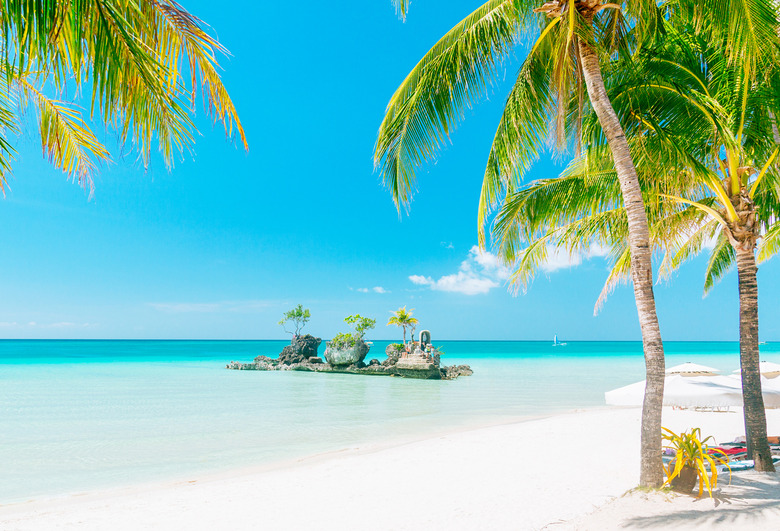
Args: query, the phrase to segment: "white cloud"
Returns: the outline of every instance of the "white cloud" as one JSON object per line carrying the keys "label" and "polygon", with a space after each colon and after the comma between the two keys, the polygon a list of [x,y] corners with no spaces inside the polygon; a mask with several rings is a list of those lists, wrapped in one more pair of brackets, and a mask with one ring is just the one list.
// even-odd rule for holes
{"label": "white cloud", "polygon": [[453,274],[443,276],[436,280],[429,276],[415,275],[410,275],[408,280],[417,285],[426,286],[433,290],[440,291],[461,293],[467,295],[475,295],[488,293],[490,289],[500,286],[499,281],[509,279],[509,270],[499,262],[498,257],[489,252],[480,251],[478,246],[473,246],[470,250],[467,258],[461,264],[458,272]]}
{"label": "white cloud", "polygon": [[470,251],[470,257],[462,264],[461,268],[463,271],[464,265],[468,264],[470,260],[479,265],[486,274],[493,276],[501,280],[507,280],[510,275],[509,269],[500,262],[497,256],[489,252],[481,252],[477,246],[473,246]]}
{"label": "white cloud", "polygon": [[597,257],[606,257],[610,255],[610,248],[606,246],[597,243],[590,246],[587,255],[588,258]]}
{"label": "white cloud", "polygon": [[[467,295],[485,294],[509,279],[511,272],[495,254],[485,251],[480,251],[479,247],[475,245],[470,249],[468,257],[462,262],[457,273],[445,275],[435,280],[432,276],[412,275],[408,277],[413,284],[426,287],[438,291],[455,292]],[[583,259],[608,256],[609,248],[595,244],[585,253],[568,253],[565,249],[548,246],[547,251],[547,259],[539,266],[544,272],[549,273],[562,269],[576,266],[582,263]]]}
{"label": "white cloud", "polygon": [[550,273],[558,270],[577,266],[581,264],[584,259],[589,259],[597,257],[605,257],[609,256],[610,251],[609,247],[598,244],[593,244],[588,248],[587,252],[579,252],[569,253],[565,248],[561,248],[550,245],[547,246],[547,259],[538,266],[546,273]]}
{"label": "white cloud", "polygon": [[439,244],[443,247],[447,249],[454,249],[454,246],[452,242],[447,242],[443,241]]}
{"label": "white cloud", "polygon": [[[368,293],[372,292],[380,294],[390,293],[390,291],[381,286],[376,286],[372,288],[357,288],[356,291],[363,293]],[[354,288],[348,288],[351,290]]]}
{"label": "white cloud", "polygon": [[547,258],[544,262],[540,264],[540,268],[547,273],[555,272],[554,271],[579,265],[583,261],[579,253],[569,254],[565,249],[548,246],[547,251]]}
{"label": "white cloud", "polygon": [[704,249],[711,250],[709,251],[714,250],[715,247],[717,243],[717,237],[707,237],[702,244]]}
{"label": "white cloud", "polygon": [[499,286],[497,282],[489,278],[477,276],[472,273],[468,273],[460,270],[458,273],[444,276],[435,281],[429,278],[424,283],[415,282],[419,284],[428,285],[432,290],[461,293],[467,295],[474,295],[487,293],[490,289]]}

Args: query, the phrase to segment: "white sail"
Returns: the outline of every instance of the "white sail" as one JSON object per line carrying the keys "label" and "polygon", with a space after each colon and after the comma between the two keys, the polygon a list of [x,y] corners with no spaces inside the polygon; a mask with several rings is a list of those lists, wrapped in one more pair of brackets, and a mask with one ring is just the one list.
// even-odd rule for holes
{"label": "white sail", "polygon": [[555,334],[554,337],[552,347],[566,346],[566,343],[564,342],[559,342],[557,338],[557,334]]}

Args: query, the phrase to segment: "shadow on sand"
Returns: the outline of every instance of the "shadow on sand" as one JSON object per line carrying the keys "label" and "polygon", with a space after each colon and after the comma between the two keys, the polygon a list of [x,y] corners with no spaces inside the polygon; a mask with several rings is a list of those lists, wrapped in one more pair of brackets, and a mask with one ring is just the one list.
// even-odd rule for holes
{"label": "shadow on sand", "polygon": [[767,529],[766,522],[780,522],[780,474],[765,474],[751,472],[733,474],[731,484],[723,483],[711,500],[706,494],[701,498],[689,498],[681,495],[670,501],[669,510],[663,510],[652,516],[638,516],[624,519],[621,527],[627,529],[674,529],[693,524],[698,528]]}

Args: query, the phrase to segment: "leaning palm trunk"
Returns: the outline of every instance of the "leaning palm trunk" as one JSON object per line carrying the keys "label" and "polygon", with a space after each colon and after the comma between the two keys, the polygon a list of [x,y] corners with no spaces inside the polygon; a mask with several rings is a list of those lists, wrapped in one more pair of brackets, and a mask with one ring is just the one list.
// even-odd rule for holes
{"label": "leaning palm trunk", "polygon": [[582,68],[590,100],[609,143],[621,189],[628,222],[628,235],[631,257],[631,271],[638,314],[642,333],[647,378],[642,417],[640,487],[660,487],[663,482],[661,451],[661,423],[665,370],[664,353],[655,306],[648,223],[638,177],[622,127],[606,93],[596,50],[591,44],[581,38],[579,46]]}
{"label": "leaning palm trunk", "polygon": [[[568,128],[567,111],[576,98],[580,111],[585,101],[581,83],[584,76],[591,101],[609,141],[621,185],[628,218],[634,283],[648,373],[647,399],[643,420],[641,482],[642,486],[660,486],[662,482],[661,444],[661,412],[664,370],[663,350],[653,296],[648,224],[636,172],[624,134],[605,92],[593,35],[594,17],[599,17],[598,25],[606,32],[601,39],[614,45],[624,41],[624,17],[619,13],[616,18],[598,15],[605,10],[620,10],[622,5],[598,0],[489,0],[448,32],[418,63],[395,92],[388,105],[375,148],[374,162],[382,168],[386,185],[390,188],[397,206],[408,205],[414,182],[414,167],[433,156],[449,135],[463,111],[478,99],[486,95],[486,78],[496,75],[499,58],[509,55],[522,40],[525,27],[533,20],[549,18],[519,73],[508,99],[492,147],[484,177],[479,209],[479,243],[486,247],[484,229],[493,208],[503,195],[512,192],[538,154],[542,137],[549,135],[553,110],[557,105],[558,113],[555,129],[560,147],[565,144]],[[629,11],[642,17],[656,13],[657,7],[655,0],[636,0]],[[508,262],[515,262],[519,248],[512,243],[502,257]],[[581,112],[574,120],[575,129],[580,132]],[[592,34],[582,43],[583,30]],[[527,12],[533,5],[539,5],[533,10],[539,17]]]}
{"label": "leaning palm trunk", "polygon": [[740,314],[740,359],[744,409],[744,418],[749,456],[753,457],[756,471],[771,472],[775,471],[767,438],[766,417],[760,382],[758,336],[758,304],[757,267],[753,247],[747,248],[740,245],[735,245],[738,274]]}

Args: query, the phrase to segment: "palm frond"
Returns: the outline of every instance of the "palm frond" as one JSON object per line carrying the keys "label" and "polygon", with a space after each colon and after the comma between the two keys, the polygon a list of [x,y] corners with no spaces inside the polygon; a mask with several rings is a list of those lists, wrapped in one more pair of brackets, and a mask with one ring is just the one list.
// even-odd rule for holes
{"label": "palm frond", "polygon": [[65,102],[48,98],[24,77],[19,77],[16,81],[25,99],[32,102],[38,110],[39,126],[43,152],[53,164],[79,183],[92,187],[92,179],[95,168],[94,159],[107,161],[110,157],[106,149],[95,136],[82,117],[80,112]]}
{"label": "palm frond", "polygon": [[501,119],[492,144],[483,180],[478,211],[478,232],[480,245],[485,246],[485,225],[488,217],[501,197],[510,195],[524,174],[538,157],[543,145],[539,140],[548,137],[548,124],[554,109],[551,96],[550,73],[548,66],[535,54],[527,58],[519,72],[518,77],[507,99]]}
{"label": "palm frond", "polygon": [[[191,98],[194,104],[198,85],[202,86],[204,93],[207,97],[206,108],[211,114],[215,122],[219,121],[224,124],[229,138],[237,132],[245,149],[249,149],[245,133],[233,103],[217,72],[218,63],[216,53],[227,54],[227,50],[204,29],[202,21],[193,16],[172,0],[158,1],[154,4],[160,15],[159,24],[162,29],[158,53],[164,57],[169,69],[175,68],[180,57],[184,56],[189,59],[189,69],[191,76]],[[175,86],[175,74],[169,80],[169,86]]]}
{"label": "palm frond", "polygon": [[409,0],[391,0],[394,6],[397,14],[401,19],[405,21],[408,10],[409,4]]}
{"label": "palm frond", "polygon": [[20,129],[17,115],[19,103],[18,92],[10,85],[6,82],[3,75],[4,69],[0,66],[0,190],[4,195],[8,185],[7,180],[8,176],[12,173],[12,162],[15,156],[16,151],[9,140],[7,135],[15,135],[19,133]]}
{"label": "palm frond", "polygon": [[736,252],[729,241],[725,231],[721,230],[719,234],[709,260],[705,273],[704,294],[707,295],[714,286],[716,282],[722,278],[734,264],[736,260]]}
{"label": "palm frond", "polygon": [[757,259],[759,263],[761,263],[775,256],[780,250],[780,223],[774,223],[771,227],[762,237],[758,245],[758,252]]}
{"label": "palm frond", "polygon": [[[716,220],[710,220],[702,225],[690,235],[681,231],[668,245],[666,253],[659,272],[660,278],[667,278],[686,261],[699,254],[705,247],[716,235],[720,227]],[[692,207],[685,210],[696,210]]]}
{"label": "palm frond", "polygon": [[398,88],[388,104],[383,122],[380,127],[374,153],[375,166],[380,169],[385,184],[390,190],[397,207],[408,206],[414,184],[416,167],[433,157],[462,115],[463,110],[485,95],[489,78],[494,74],[497,63],[518,40],[520,25],[525,18],[522,8],[524,3],[510,0],[489,0],[446,34],[417,64]]}
{"label": "palm frond", "polygon": [[548,258],[548,245],[554,236],[551,234],[532,241],[520,254],[513,266],[513,270],[509,280],[511,287],[516,293],[525,290],[533,279],[536,273],[541,266]]}
{"label": "palm frond", "polygon": [[631,261],[630,250],[627,245],[622,245],[623,249],[613,266],[594,306],[594,316],[598,314],[600,310],[606,302],[608,297],[618,285],[627,283],[630,277],[631,269]]}
{"label": "palm frond", "polygon": [[659,39],[665,35],[665,29],[663,23],[663,15],[656,0],[626,0],[625,12],[635,23],[634,34],[637,40],[636,46],[639,51],[645,46],[652,45]]}
{"label": "palm frond", "polygon": [[[627,224],[624,210],[620,208],[590,215],[561,226],[553,227],[545,234],[529,242],[528,247],[519,253],[519,259],[513,264],[514,271],[510,278],[510,285],[516,289],[525,289],[533,278],[537,270],[543,266],[548,256],[548,248],[562,249],[570,255],[574,255],[588,252],[592,243],[605,242],[610,246],[619,245],[627,231]],[[501,256],[507,256],[506,252]]]}
{"label": "palm frond", "polygon": [[172,165],[175,152],[183,153],[191,148],[196,130],[187,110],[187,102],[194,103],[198,87],[202,88],[205,107],[214,119],[223,123],[229,137],[237,136],[247,148],[244,131],[235,108],[217,72],[217,54],[227,54],[226,49],[208,32],[204,23],[189,13],[173,0],[144,0],[129,2],[122,0],[73,0],[58,3],[9,0],[0,7],[0,29],[3,33],[4,70],[9,83],[23,73],[35,87],[54,87],[56,94],[51,100],[62,102],[66,93],[90,97],[90,113],[120,132],[123,143],[133,142],[147,166],[155,138],[167,166]]}
{"label": "palm frond", "polygon": [[727,44],[724,48],[726,58],[731,65],[740,62],[748,64],[751,70],[757,74],[755,67],[767,49],[776,45],[778,20],[776,3],[771,0],[712,0],[705,2],[694,0],[686,0],[695,5],[692,12],[699,27],[709,27],[716,39]]}

